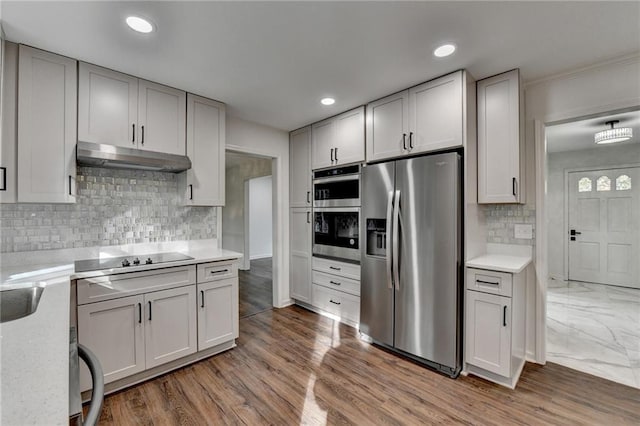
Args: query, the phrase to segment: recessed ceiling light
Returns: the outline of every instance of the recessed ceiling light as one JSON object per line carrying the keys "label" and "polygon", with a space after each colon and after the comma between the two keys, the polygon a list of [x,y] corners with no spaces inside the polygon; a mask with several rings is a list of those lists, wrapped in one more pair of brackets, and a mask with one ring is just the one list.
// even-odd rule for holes
{"label": "recessed ceiling light", "polygon": [[148,33],[152,32],[154,28],[152,24],[147,20],[143,18],[136,16],[130,16],[126,18],[126,22],[129,27],[135,31],[142,33]]}
{"label": "recessed ceiling light", "polygon": [[435,57],[445,57],[450,55],[454,53],[456,49],[456,46],[452,44],[445,44],[436,48],[433,53]]}
{"label": "recessed ceiling light", "polygon": [[321,99],[321,103],[324,105],[332,105],[335,103],[335,99],[333,98],[328,97],[326,98]]}

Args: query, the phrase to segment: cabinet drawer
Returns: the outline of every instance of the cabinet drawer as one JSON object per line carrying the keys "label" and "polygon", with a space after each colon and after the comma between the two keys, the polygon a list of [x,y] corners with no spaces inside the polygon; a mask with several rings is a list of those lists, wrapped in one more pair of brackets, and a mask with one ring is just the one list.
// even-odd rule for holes
{"label": "cabinet drawer", "polygon": [[313,271],[312,278],[313,283],[319,285],[358,296],[360,295],[360,281],[329,274],[317,271]]}
{"label": "cabinet drawer", "polygon": [[200,283],[221,280],[237,276],[238,275],[236,262],[210,262],[212,263],[198,264],[197,267],[197,282]]}
{"label": "cabinet drawer", "polygon": [[502,272],[467,268],[467,279],[466,288],[470,290],[510,297],[512,296],[512,274]]}
{"label": "cabinet drawer", "polygon": [[332,260],[323,258],[313,257],[312,264],[312,268],[314,271],[318,271],[353,279],[356,280],[360,280],[360,265]]}
{"label": "cabinet drawer", "polygon": [[318,285],[312,284],[312,301],[313,305],[325,311],[338,316],[342,319],[345,319],[355,323],[359,323],[360,297],[338,291]]}
{"label": "cabinet drawer", "polygon": [[140,272],[135,272],[113,275],[77,280],[77,303],[80,305],[123,297],[138,294],[195,284],[196,272],[195,264],[179,267],[163,268]]}

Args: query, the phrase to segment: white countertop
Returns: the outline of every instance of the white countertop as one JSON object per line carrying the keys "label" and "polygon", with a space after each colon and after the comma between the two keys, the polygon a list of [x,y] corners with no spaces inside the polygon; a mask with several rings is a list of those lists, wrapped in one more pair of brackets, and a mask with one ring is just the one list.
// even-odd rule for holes
{"label": "white countertop", "polygon": [[[8,254],[3,252],[0,274],[0,290],[40,285],[45,287],[36,312],[24,318],[0,324],[0,424],[5,425],[29,424],[40,425],[68,424],[69,352],[70,300],[70,280],[109,274],[124,273],[201,263],[240,259],[243,254],[218,248],[214,240],[196,241],[78,249]],[[140,255],[159,252],[179,252],[194,258],[189,260],[159,264],[115,268],[108,271],[75,273],[74,260],[105,256]]]}
{"label": "white countertop", "polygon": [[466,267],[512,273],[520,273],[532,260],[531,256],[522,256],[498,254],[486,254],[470,260],[466,262]]}
{"label": "white countertop", "polygon": [[46,283],[36,312],[24,318],[0,324],[0,345],[1,349],[0,364],[0,425],[69,425],[69,318],[70,288],[69,279],[58,279]]}

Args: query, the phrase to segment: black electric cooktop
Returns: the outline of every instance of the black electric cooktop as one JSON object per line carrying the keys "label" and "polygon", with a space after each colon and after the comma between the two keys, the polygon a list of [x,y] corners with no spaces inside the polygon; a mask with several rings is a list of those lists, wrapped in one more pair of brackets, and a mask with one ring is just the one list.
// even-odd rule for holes
{"label": "black electric cooktop", "polygon": [[75,261],[75,272],[84,272],[106,270],[117,268],[123,268],[148,264],[154,264],[187,260],[194,258],[181,253],[171,252],[164,253],[156,253],[140,255],[133,255],[117,257],[81,260]]}

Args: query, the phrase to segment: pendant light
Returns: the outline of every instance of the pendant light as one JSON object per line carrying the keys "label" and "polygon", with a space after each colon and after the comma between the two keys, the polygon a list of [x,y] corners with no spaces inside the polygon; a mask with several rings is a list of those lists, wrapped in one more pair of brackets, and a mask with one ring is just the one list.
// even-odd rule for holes
{"label": "pendant light", "polygon": [[626,141],[633,136],[632,132],[632,128],[614,128],[615,123],[616,124],[620,122],[618,120],[608,121],[605,124],[611,127],[609,129],[598,132],[594,135],[595,143],[598,144],[608,144]]}

